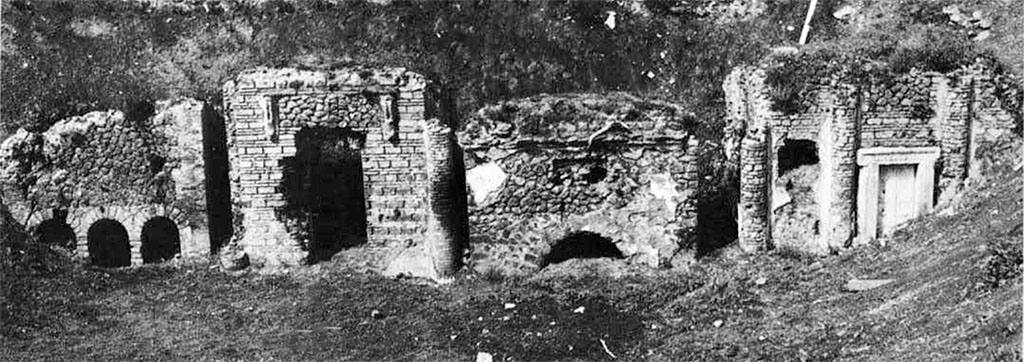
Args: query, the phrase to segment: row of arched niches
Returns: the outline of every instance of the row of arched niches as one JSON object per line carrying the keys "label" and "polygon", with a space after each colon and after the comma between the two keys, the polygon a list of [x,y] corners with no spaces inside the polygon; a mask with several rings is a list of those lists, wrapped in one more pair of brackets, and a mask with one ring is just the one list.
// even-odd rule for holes
{"label": "row of arched niches", "polygon": [[86,217],[68,218],[68,210],[55,209],[50,212],[50,217],[34,223],[30,222],[30,229],[36,239],[49,244],[63,247],[76,252],[87,259],[90,264],[102,267],[119,267],[142,264],[159,263],[173,259],[182,254],[182,234],[178,226],[182,222],[173,220],[174,215],[155,215],[151,213],[127,212],[120,213],[103,210],[96,212],[86,212]]}

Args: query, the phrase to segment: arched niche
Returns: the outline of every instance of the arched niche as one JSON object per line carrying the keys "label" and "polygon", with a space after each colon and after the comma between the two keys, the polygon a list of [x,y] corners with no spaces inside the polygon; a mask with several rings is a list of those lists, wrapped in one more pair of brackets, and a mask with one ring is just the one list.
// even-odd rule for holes
{"label": "arched niche", "polygon": [[90,226],[87,233],[87,243],[90,263],[97,266],[104,267],[122,267],[131,265],[131,248],[129,242],[129,238],[126,228],[119,222],[112,219],[100,219]]}

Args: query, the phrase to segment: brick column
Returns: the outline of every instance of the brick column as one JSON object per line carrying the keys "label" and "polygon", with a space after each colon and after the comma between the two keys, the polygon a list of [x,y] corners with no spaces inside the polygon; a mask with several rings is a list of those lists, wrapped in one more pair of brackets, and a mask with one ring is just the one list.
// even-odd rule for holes
{"label": "brick column", "polygon": [[454,198],[454,176],[453,137],[451,129],[443,125],[436,119],[429,119],[423,129],[426,156],[427,186],[427,230],[425,240],[437,274],[442,277],[448,277],[455,273],[461,265],[462,250],[457,239],[457,222]]}
{"label": "brick column", "polygon": [[740,158],[742,165],[740,171],[740,189],[738,213],[739,230],[738,237],[741,249],[746,252],[754,252],[769,249],[771,242],[771,210],[770,183],[771,167],[769,154],[770,144],[770,132],[768,128],[750,131],[742,141],[740,148]]}
{"label": "brick column", "polygon": [[830,137],[830,148],[822,151],[828,152],[829,162],[823,167],[828,167],[830,175],[824,182],[829,182],[826,193],[828,209],[822,219],[822,234],[829,249],[834,250],[848,246],[852,240],[854,229],[857,182],[857,150],[859,146],[859,122],[860,90],[853,86],[846,84],[837,90],[829,133],[823,137]]}
{"label": "brick column", "polygon": [[940,141],[942,170],[939,183],[940,199],[945,200],[949,198],[957,192],[963,179],[966,175],[967,169],[970,136],[971,112],[970,108],[972,95],[973,79],[969,75],[958,78],[937,77],[933,90],[936,100],[935,113],[937,129],[936,133]]}

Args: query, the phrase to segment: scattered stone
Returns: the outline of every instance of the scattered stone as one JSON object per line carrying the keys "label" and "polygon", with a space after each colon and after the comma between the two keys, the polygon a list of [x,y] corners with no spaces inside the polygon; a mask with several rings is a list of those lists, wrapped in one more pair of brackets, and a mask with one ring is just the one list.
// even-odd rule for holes
{"label": "scattered stone", "polygon": [[222,248],[218,259],[223,270],[232,271],[238,271],[247,268],[250,264],[250,262],[248,254],[241,250],[241,248],[234,244],[230,244]]}
{"label": "scattered stone", "polygon": [[504,305],[504,309],[508,310],[509,309],[513,309],[517,306],[516,305],[515,303],[505,303]]}
{"label": "scattered stone", "polygon": [[584,313],[585,309],[585,307],[581,306],[573,310],[573,313],[581,314]]}
{"label": "scattered stone", "polygon": [[724,321],[719,319],[720,320],[716,320],[711,324],[716,328],[717,328],[721,327],[724,323]]}
{"label": "scattered stone", "polygon": [[493,357],[490,353],[482,352],[478,352],[476,358],[476,362],[493,362]]}
{"label": "scattered stone", "polygon": [[845,289],[849,291],[856,292],[864,291],[874,289],[885,285],[890,283],[894,281],[894,279],[852,279],[845,285]]}
{"label": "scattered stone", "polygon": [[760,277],[755,280],[755,285],[762,286],[760,285],[765,285],[767,282],[767,278],[763,277]]}

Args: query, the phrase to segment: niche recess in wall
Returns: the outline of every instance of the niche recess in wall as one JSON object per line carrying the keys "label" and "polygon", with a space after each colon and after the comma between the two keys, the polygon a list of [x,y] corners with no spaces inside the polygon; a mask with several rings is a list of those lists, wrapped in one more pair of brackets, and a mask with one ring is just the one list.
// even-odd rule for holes
{"label": "niche recess in wall", "polygon": [[820,211],[817,198],[817,187],[820,171],[817,143],[809,140],[786,139],[776,153],[778,166],[777,174],[772,195],[772,209],[774,213],[773,240],[777,246],[794,246],[802,249],[802,245],[816,243],[820,233]]}
{"label": "niche recess in wall", "polygon": [[72,227],[66,221],[68,211],[54,208],[52,218],[41,222],[34,230],[34,236],[37,241],[45,244],[58,246],[73,250],[77,244],[76,236]]}
{"label": "niche recess in wall", "polygon": [[169,260],[181,252],[181,247],[179,230],[175,224],[171,219],[164,217],[154,217],[146,222],[142,227],[141,238],[142,243],[140,252],[144,263],[156,263]]}
{"label": "niche recess in wall", "polygon": [[88,251],[91,264],[102,267],[121,267],[131,265],[131,250],[128,233],[122,224],[116,220],[108,219],[102,219],[97,221],[88,229],[87,233]]}
{"label": "niche recess in wall", "polygon": [[619,259],[624,258],[623,253],[617,248],[612,240],[596,233],[585,231],[577,231],[569,234],[552,245],[550,251],[540,259],[539,266],[542,268],[552,264],[563,262],[571,259],[600,258],[606,257]]}

